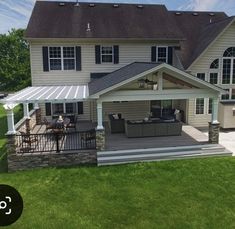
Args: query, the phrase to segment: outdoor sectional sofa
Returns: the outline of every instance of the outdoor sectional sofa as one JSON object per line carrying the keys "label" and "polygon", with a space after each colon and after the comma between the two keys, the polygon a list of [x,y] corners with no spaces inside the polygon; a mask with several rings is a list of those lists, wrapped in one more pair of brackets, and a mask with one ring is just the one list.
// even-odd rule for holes
{"label": "outdoor sectional sofa", "polygon": [[176,120],[177,121],[165,120],[157,120],[151,121],[153,120],[149,121],[127,121],[126,124],[126,136],[130,138],[133,137],[144,137],[163,136],[172,136],[181,135],[182,129],[182,123]]}

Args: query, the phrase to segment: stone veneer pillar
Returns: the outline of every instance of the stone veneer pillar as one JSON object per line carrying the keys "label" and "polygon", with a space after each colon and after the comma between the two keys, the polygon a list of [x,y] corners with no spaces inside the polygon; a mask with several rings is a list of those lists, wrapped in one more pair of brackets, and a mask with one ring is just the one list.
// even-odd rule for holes
{"label": "stone veneer pillar", "polygon": [[7,153],[8,155],[12,154],[15,154],[16,152],[16,138],[15,134],[9,134],[5,135],[7,136],[7,147],[6,151],[7,149]]}
{"label": "stone veneer pillar", "polygon": [[96,132],[96,149],[99,151],[103,151],[105,148],[105,130],[103,129],[97,129]]}
{"label": "stone veneer pillar", "polygon": [[209,139],[209,143],[216,144],[220,143],[219,142],[219,135],[220,127],[220,123],[213,123],[209,122],[209,136],[208,134]]}
{"label": "stone veneer pillar", "polygon": [[25,120],[26,133],[29,134],[30,134],[31,126],[30,120],[32,119],[28,118]]}
{"label": "stone veneer pillar", "polygon": [[39,108],[37,109],[36,110],[36,125],[41,125],[41,109]]}

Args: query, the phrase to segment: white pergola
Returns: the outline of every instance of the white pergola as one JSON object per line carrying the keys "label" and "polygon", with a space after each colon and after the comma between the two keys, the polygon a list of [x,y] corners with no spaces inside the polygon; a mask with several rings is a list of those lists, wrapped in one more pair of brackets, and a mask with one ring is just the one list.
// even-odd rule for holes
{"label": "white pergola", "polygon": [[29,109],[28,105],[31,103],[34,104],[34,109],[38,109],[38,103],[46,103],[51,102],[55,103],[74,102],[83,101],[87,99],[89,95],[88,85],[78,85],[76,86],[40,86],[28,87],[9,96],[1,100],[0,102],[4,104],[4,107],[7,112],[8,131],[7,134],[15,134],[16,132],[14,124],[14,114],[13,110],[15,106],[19,104],[23,104],[24,108],[24,118],[29,118]]}

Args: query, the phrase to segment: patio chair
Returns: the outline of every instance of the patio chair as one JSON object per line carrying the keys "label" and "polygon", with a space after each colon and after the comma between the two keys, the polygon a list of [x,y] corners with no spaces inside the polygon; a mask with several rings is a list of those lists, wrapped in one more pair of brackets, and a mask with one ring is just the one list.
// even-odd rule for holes
{"label": "patio chair", "polygon": [[72,118],[74,119],[72,120],[68,118],[70,121],[66,127],[67,128],[72,128],[76,129],[76,127],[77,117],[74,117],[76,118]]}
{"label": "patio chair", "polygon": [[46,130],[51,130],[55,127],[52,125],[53,124],[49,122],[46,117],[45,117],[43,121],[43,124],[47,125],[46,126]]}
{"label": "patio chair", "polygon": [[[27,150],[26,151],[33,149],[32,146],[34,143],[38,142],[38,140],[37,136],[26,133],[22,131],[20,131],[20,132],[22,139],[22,147],[21,151]],[[27,145],[26,147],[24,144],[25,142]]]}
{"label": "patio chair", "polygon": [[121,114],[109,114],[110,125],[111,133],[125,133],[125,118],[124,120],[121,116]]}

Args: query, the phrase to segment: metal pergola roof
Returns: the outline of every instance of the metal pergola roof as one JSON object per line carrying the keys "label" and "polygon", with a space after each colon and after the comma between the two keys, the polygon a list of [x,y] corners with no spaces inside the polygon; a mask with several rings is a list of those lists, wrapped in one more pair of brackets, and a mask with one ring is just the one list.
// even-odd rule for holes
{"label": "metal pergola roof", "polygon": [[0,101],[1,103],[8,104],[30,103],[51,102],[55,102],[53,103],[61,102],[65,102],[82,101],[87,99],[89,95],[88,86],[86,85],[78,85],[76,86],[38,86],[28,87],[9,96],[1,100]]}

